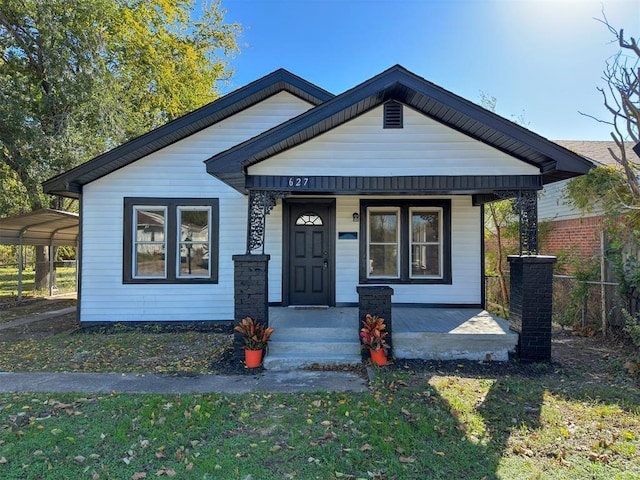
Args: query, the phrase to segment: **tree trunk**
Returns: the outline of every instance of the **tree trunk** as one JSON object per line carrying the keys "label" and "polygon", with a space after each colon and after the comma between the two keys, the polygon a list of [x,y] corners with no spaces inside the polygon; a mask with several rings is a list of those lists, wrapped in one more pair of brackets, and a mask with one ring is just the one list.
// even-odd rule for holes
{"label": "tree trunk", "polygon": [[35,246],[35,257],[36,261],[35,270],[35,289],[36,291],[49,289],[49,282],[50,278],[49,276],[50,270],[49,251],[48,247],[42,246]]}
{"label": "tree trunk", "polygon": [[497,251],[496,270],[501,290],[502,296],[504,302],[502,306],[507,311],[509,304],[509,292],[506,283],[502,266],[503,264],[503,254],[502,235],[500,223],[496,213],[495,206],[490,203],[489,208],[495,227],[496,235]]}

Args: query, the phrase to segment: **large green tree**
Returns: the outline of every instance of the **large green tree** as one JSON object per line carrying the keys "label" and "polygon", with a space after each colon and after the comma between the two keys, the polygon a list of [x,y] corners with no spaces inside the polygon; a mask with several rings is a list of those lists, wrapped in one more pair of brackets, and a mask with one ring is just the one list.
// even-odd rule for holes
{"label": "large green tree", "polygon": [[227,59],[238,51],[237,37],[241,30],[239,25],[224,23],[224,12],[218,0],[206,6],[195,16],[194,0],[0,0],[0,198],[1,216],[15,214],[27,210],[60,205],[42,194],[40,182],[144,132],[215,99],[219,82],[227,80],[232,75]]}

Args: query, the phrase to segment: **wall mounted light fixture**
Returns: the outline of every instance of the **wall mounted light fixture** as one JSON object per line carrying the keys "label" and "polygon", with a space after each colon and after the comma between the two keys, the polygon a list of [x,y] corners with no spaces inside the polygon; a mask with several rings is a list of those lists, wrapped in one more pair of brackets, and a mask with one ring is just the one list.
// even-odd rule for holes
{"label": "wall mounted light fixture", "polygon": [[360,217],[358,212],[354,212],[352,216],[353,222],[359,222]]}

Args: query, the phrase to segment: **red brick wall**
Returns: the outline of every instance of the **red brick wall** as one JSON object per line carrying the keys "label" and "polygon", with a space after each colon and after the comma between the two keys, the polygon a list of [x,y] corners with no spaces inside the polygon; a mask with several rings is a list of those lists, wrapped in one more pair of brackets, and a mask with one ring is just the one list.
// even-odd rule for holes
{"label": "red brick wall", "polygon": [[540,240],[540,252],[544,255],[558,255],[562,253],[569,254],[572,258],[581,259],[589,259],[599,255],[601,249],[600,245],[601,217],[589,217],[577,219],[553,221],[548,223],[548,231]]}

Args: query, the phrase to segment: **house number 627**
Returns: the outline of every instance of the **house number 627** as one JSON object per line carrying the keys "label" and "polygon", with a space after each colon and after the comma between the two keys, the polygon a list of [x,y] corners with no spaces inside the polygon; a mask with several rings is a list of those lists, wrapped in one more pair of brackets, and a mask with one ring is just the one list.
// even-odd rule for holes
{"label": "house number 627", "polygon": [[291,187],[296,187],[307,186],[308,184],[309,178],[307,177],[289,177],[288,180],[288,185]]}

